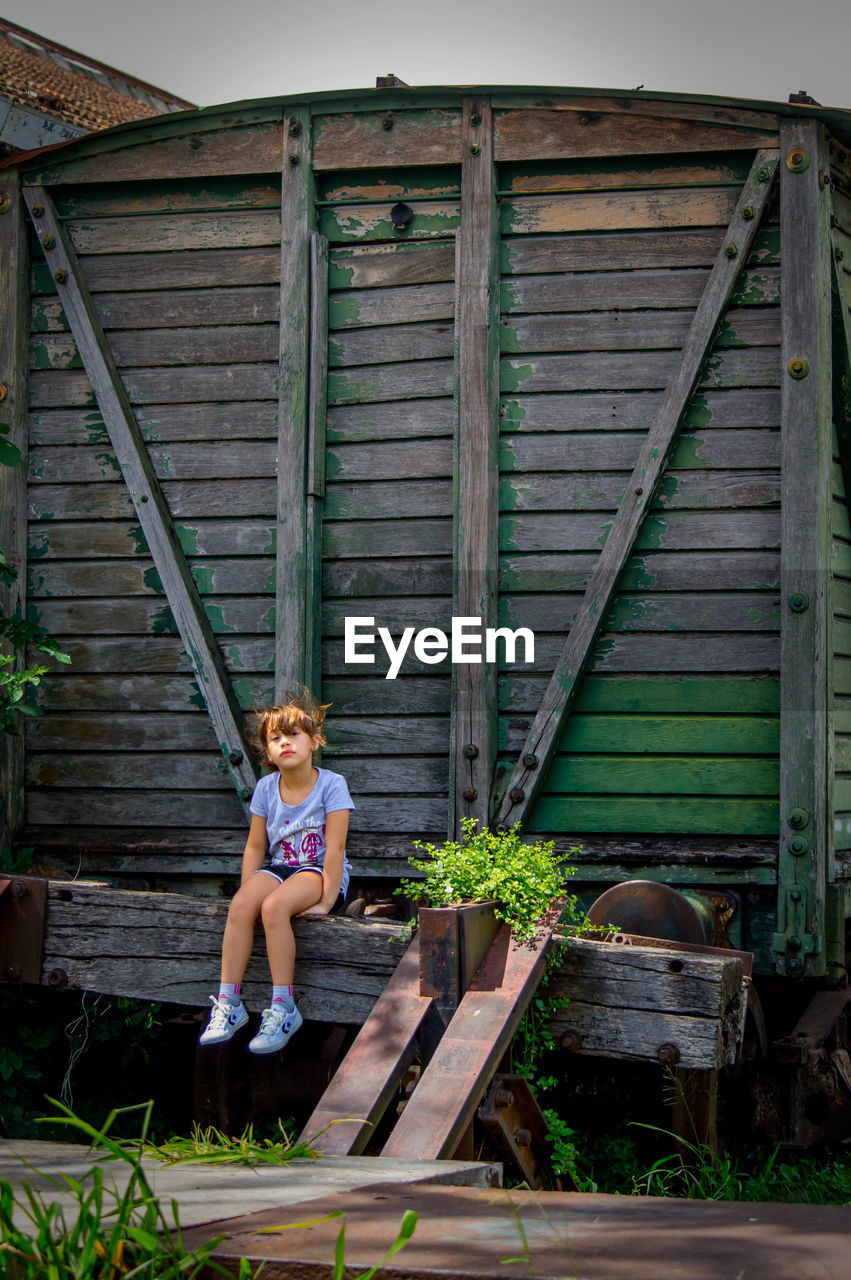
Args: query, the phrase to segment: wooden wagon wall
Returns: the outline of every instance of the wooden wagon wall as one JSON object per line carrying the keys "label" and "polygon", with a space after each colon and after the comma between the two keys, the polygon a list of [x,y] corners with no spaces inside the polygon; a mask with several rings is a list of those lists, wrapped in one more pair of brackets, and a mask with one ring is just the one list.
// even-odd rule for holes
{"label": "wooden wagon wall", "polygon": [[[441,835],[457,811],[463,773],[452,761],[465,739],[448,665],[426,667],[409,656],[393,682],[379,644],[374,668],[343,663],[343,618],[372,615],[398,639],[403,627],[448,626],[470,565],[499,604],[493,622],[536,631],[535,666],[501,667],[496,716],[483,676],[469,697],[491,711],[482,746],[501,779],[517,756],[564,641],[758,149],[778,145],[776,116],[707,106],[622,100],[422,99],[409,95],[314,108],[273,108],[174,122],[81,146],[25,177],[52,190],[98,309],[243,708],[270,696],[281,629],[275,493],[292,462],[276,445],[294,325],[281,322],[281,187],[299,181],[318,268],[301,319],[311,392],[307,504],[322,528],[302,578],[306,598],[317,569],[323,590],[304,670],[322,669],[322,697],[335,703],[326,762],[347,775],[358,804],[352,847],[366,872],[395,872],[416,834]],[[780,239],[776,203],[770,205],[685,415],[675,452],[624,575],[529,825],[584,846],[591,880],[654,862],[667,878],[769,884],[777,876],[780,578]],[[38,245],[33,238],[30,454],[30,608],[71,650],[74,665],[43,684],[44,718],[31,724],[27,758],[29,835],[42,847],[83,854],[87,868],[113,873],[234,872],[245,823]],[[473,535],[459,516],[469,478],[456,464],[468,429],[499,456],[499,526],[480,563],[469,558]],[[457,318],[483,274],[499,307],[500,351],[471,392]],[[843,720],[836,718],[837,809],[842,803]],[[389,215],[399,200],[414,214],[401,232]],[[475,213],[488,201],[499,216],[492,228]],[[489,395],[499,398],[498,421],[486,422]]]}

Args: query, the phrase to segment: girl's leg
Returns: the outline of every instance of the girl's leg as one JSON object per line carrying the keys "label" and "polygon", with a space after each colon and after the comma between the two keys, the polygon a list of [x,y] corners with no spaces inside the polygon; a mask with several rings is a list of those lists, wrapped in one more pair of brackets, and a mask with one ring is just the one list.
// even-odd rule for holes
{"label": "girl's leg", "polygon": [[252,950],[255,923],[261,913],[263,902],[283,886],[277,878],[264,872],[257,872],[244,883],[231,900],[222,945],[221,982],[238,985],[242,981]]}
{"label": "girl's leg", "polygon": [[304,870],[290,877],[263,900],[261,908],[261,916],[266,936],[266,944],[273,985],[278,986],[292,985],[295,959],[295,943],[291,923],[292,917],[318,903],[322,895],[324,881],[320,872]]}

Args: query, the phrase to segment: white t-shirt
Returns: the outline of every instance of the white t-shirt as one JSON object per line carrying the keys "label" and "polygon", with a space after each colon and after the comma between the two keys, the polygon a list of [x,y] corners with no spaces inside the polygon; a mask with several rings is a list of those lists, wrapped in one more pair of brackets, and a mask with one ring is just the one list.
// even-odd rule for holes
{"label": "white t-shirt", "polygon": [[[278,770],[259,779],[249,806],[251,812],[266,819],[269,862],[272,869],[323,868],[326,850],[325,825],[327,813],[343,809],[354,810],[354,806],[345,779],[340,775],[319,767],[317,781],[308,796],[298,805],[288,805],[280,798]],[[342,893],[346,890],[351,868],[344,851]]]}

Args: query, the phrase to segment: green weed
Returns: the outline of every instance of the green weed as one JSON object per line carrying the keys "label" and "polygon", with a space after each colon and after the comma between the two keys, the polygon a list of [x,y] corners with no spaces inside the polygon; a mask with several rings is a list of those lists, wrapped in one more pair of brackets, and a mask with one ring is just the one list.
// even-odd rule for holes
{"label": "green weed", "polygon": [[279,1120],[278,1125],[280,1137],[276,1139],[255,1137],[253,1125],[249,1124],[240,1137],[231,1137],[214,1127],[202,1128],[194,1123],[190,1137],[174,1136],[159,1144],[145,1143],[142,1150],[143,1154],[169,1165],[186,1164],[241,1164],[251,1166],[259,1164],[285,1165],[297,1158],[317,1158],[317,1154],[307,1142],[293,1143]]}

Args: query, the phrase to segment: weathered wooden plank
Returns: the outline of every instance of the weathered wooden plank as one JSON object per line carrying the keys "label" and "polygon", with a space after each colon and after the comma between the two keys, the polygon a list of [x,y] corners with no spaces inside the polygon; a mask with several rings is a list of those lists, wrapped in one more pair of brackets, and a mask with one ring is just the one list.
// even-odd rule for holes
{"label": "weathered wooden plank", "polygon": [[333,368],[384,363],[391,357],[398,362],[422,359],[438,359],[452,356],[454,348],[454,325],[451,320],[415,324],[383,325],[350,331],[338,331],[329,335],[328,348],[329,365]]}
{"label": "weathered wooden plank", "polygon": [[398,286],[419,285],[454,280],[455,258],[455,242],[446,240],[431,243],[402,241],[397,243],[356,246],[335,246],[329,250],[329,286],[333,289],[363,289],[373,287],[394,288]]}
{"label": "weathered wooden plank", "polygon": [[54,197],[58,215],[63,220],[79,218],[113,217],[120,215],[191,212],[238,209],[280,208],[280,186],[274,179],[248,180],[235,176],[220,178],[208,178],[194,181],[158,179],[155,183],[146,182],[142,185],[116,183],[112,185],[58,187]]}
{"label": "weathered wooden plank", "polygon": [[409,479],[415,476],[419,479],[452,475],[453,441],[448,438],[425,442],[414,440],[383,440],[375,444],[336,443],[329,455],[327,467],[328,478],[338,482],[393,480]]}
{"label": "weathered wooden plank", "polygon": [[409,199],[461,195],[460,175],[457,169],[405,166],[394,171],[382,165],[372,170],[347,171],[324,171],[318,183],[320,200],[327,205],[346,201],[361,202],[365,200],[388,200],[405,201]]}
{"label": "weathered wooden plank", "polygon": [[[143,437],[147,442],[210,441],[235,438],[245,441],[274,438],[276,430],[276,403],[271,400],[254,402],[192,403],[180,405],[157,405],[149,408],[137,407],[136,416]],[[33,445],[92,444],[108,444],[109,438],[99,413],[93,409],[47,409],[30,413],[30,438]]]}
{"label": "weathered wooden plank", "polygon": [[[633,591],[640,589],[662,591],[687,590],[698,581],[705,590],[725,589],[730,590],[778,589],[780,581],[780,561],[778,552],[710,552],[670,553],[650,551],[642,554],[633,554],[628,561],[620,581],[620,590]],[[580,552],[565,555],[554,553],[507,555],[501,557],[499,580],[501,593],[507,595],[518,592],[585,591],[596,560],[595,552]]]}
{"label": "weathered wooden plank", "polygon": [[595,831],[654,832],[661,835],[669,832],[742,835],[776,835],[778,828],[778,802],[773,799],[752,799],[703,796],[696,798],[677,796],[667,799],[648,797],[587,797],[579,795],[554,797],[541,793],[537,798],[527,823],[527,831],[542,833],[555,831],[572,832]]}
{"label": "weathered wooden plank", "polygon": [[362,1152],[398,1087],[402,1076],[417,1048],[416,1034],[432,1003],[432,997],[420,994],[419,938],[415,937],[361,1029],[345,1059],[305,1125],[302,1136],[325,1154],[350,1155]]}
{"label": "weathered wooden plank", "polygon": [[328,300],[329,327],[333,329],[346,329],[374,325],[391,325],[450,319],[454,317],[454,291],[450,281],[436,283],[425,283],[384,288],[340,290],[331,294]]}
{"label": "weathered wooden plank", "polygon": [[[450,709],[450,683],[446,672],[429,676],[413,677],[405,681],[386,681],[380,676],[349,677],[343,680],[327,680],[323,686],[323,696],[345,707],[346,715],[363,715],[448,714]],[[359,768],[362,763],[355,757],[350,760],[338,757],[339,768],[348,778],[351,767]]]}
{"label": "weathered wooden plank", "polygon": [[[63,677],[44,679],[36,692],[36,702],[46,710],[63,713],[70,711],[154,711],[171,712],[204,710],[191,677],[155,674],[89,675],[73,673]],[[253,677],[245,675],[233,681],[235,692],[243,707],[250,710],[262,698],[267,700],[272,690],[272,682],[266,672]],[[169,767],[164,760],[162,769]]]}
{"label": "weathered wooden plank", "polygon": [[[8,433],[0,436],[4,453],[8,447],[20,451],[19,465],[0,464],[0,552],[16,575],[11,582],[0,579],[0,613],[8,617],[19,611],[26,615],[26,515],[27,411],[28,389],[26,356],[28,295],[27,238],[17,170],[6,170],[0,177],[0,264],[3,276],[0,291],[0,382],[3,388],[2,418]],[[24,737],[0,732],[0,848],[10,848],[23,822]],[[14,656],[12,672],[23,669],[23,655]]]}
{"label": "weathered wooden plank", "polygon": [[[205,326],[276,323],[279,311],[279,290],[272,284],[244,287],[209,288],[202,290],[172,289],[146,292],[102,293],[92,295],[96,310],[105,329],[125,330],[167,328],[178,326]],[[33,298],[31,309],[31,328],[34,333],[53,333],[69,330],[59,297]]]}
{"label": "weathered wooden plank", "polygon": [[554,109],[522,109],[497,112],[496,120],[496,155],[498,160],[525,160],[585,156],[622,156],[699,151],[737,150],[776,146],[776,131],[755,128],[712,125],[659,115],[611,113],[601,109],[559,107]]}
{"label": "weathered wooden plank", "polygon": [[451,438],[454,411],[452,398],[420,400],[330,406],[327,414],[326,433],[329,444],[370,440],[395,440],[441,436]]}
{"label": "weathered wooden plank", "polygon": [[560,755],[554,757],[545,786],[546,795],[629,795],[762,796],[777,797],[779,789],[779,765],[776,759],[758,759],[664,756],[640,757],[613,754],[596,756]]}
{"label": "weathered wooden plank", "polygon": [[652,754],[706,757],[710,755],[776,755],[779,738],[778,716],[691,714],[680,715],[651,715],[606,713],[598,714],[576,713],[568,720],[559,738],[558,749],[560,753],[647,754],[652,747]]}
{"label": "weathered wooden plank", "polygon": [[[390,216],[394,201],[386,204],[344,204],[333,207],[321,207],[319,213],[319,229],[332,244],[384,242],[399,234]],[[451,237],[457,230],[460,220],[460,209],[458,200],[410,200],[409,205],[415,214],[404,232],[406,239],[415,240]]]}
{"label": "weathered wooden plank", "polygon": [[[164,482],[160,488],[174,518],[203,518],[272,515],[274,511],[274,477],[264,479],[189,481]],[[28,512],[31,520],[72,519],[76,518],[125,519],[133,514],[133,504],[124,487],[117,481],[99,484],[45,485],[31,486]]]}
{"label": "weathered wooden plank", "polygon": [[[586,675],[574,703],[576,712],[631,713],[746,714],[763,713],[778,714],[780,706],[779,681],[775,678],[731,677],[619,677]],[[537,683],[539,690],[541,678],[503,676],[500,681],[500,708],[534,712],[541,696],[530,687]]]}
{"label": "weathered wooden plank", "polygon": [[[502,476],[500,482],[500,508],[504,511],[542,511],[562,508],[568,510],[616,510],[624,495],[628,479],[626,473],[590,472],[579,474],[531,474]],[[653,509],[717,509],[774,505],[779,503],[780,479],[779,472],[716,471],[673,474],[667,473],[654,499]]]}
{"label": "weathered wooden plank", "polygon": [[[266,399],[274,401],[276,393],[277,365],[270,362],[227,366],[183,367],[177,369],[127,370],[122,380],[131,404],[152,404],[193,403],[210,400],[249,400]],[[49,371],[32,373],[30,402],[33,409],[59,407],[95,406],[96,398],[87,375],[72,371]]]}
{"label": "weathered wooden plank", "polygon": [[[105,334],[119,368],[149,368],[189,364],[193,365],[239,363],[272,360],[277,352],[277,324],[244,324],[171,329],[109,331]],[[75,343],[69,334],[50,334],[34,335],[30,343],[30,368],[35,369],[75,369],[83,367]]]}
{"label": "weathered wooden plank", "polygon": [[64,223],[72,246],[79,255],[85,255],[218,249],[223,248],[250,248],[275,244],[279,241],[281,216],[278,210],[261,209],[246,211],[219,211],[208,213],[147,214],[139,216],[70,220]]}
{"label": "weathered wooden plank", "polygon": [[315,138],[313,164],[316,170],[375,168],[379,166],[458,164],[461,159],[461,116],[458,110],[432,108],[428,110],[394,110],[391,116],[392,128],[385,128],[386,112],[377,110],[364,112],[317,115],[314,119]]}
{"label": "weathered wooden plank", "polygon": [[[726,239],[736,254],[720,253],[708,285],[696,311],[680,364],[668,388],[662,410],[649,431],[629,485],[629,495],[614,520],[584,600],[535,721],[496,815],[499,822],[522,820],[530,810],[582,674],[599,633],[619,576],[636,539],[641,522],[666,464],[683,411],[697,381],[718,320],[726,306],[738,271],[733,264],[745,258],[770,190],[777,157],[760,152],[743,190]],[[537,757],[534,771],[524,761],[532,756]],[[746,206],[750,210],[747,219],[741,215]]]}
{"label": "weathered wooden plank", "polygon": [[[711,267],[723,242],[723,228],[678,228],[663,232],[644,230],[639,233],[608,232],[586,235],[521,236],[503,239],[502,247],[502,270],[506,275],[532,273],[656,269],[674,269],[680,267]],[[773,264],[779,260],[779,236],[775,230],[766,230],[756,236],[748,262],[751,267]]]}
{"label": "weathered wooden plank", "polygon": [[552,1015],[547,1028],[556,1040],[569,1033],[576,1037],[577,1052],[625,1059],[657,1061],[660,1045],[671,1042],[678,1047],[681,1065],[691,1069],[710,1069],[734,1062],[743,1032],[746,998],[741,959],[673,952],[659,948],[628,946],[573,938],[562,949],[547,990],[555,997],[562,997],[566,1003]]}
{"label": "weathered wooden plank", "polygon": [[329,404],[337,405],[371,401],[403,400],[413,397],[442,397],[452,394],[454,368],[452,359],[433,359],[393,364],[359,366],[344,370],[329,371],[328,388]]}
{"label": "weathered wooden plank", "polygon": [[[45,627],[57,633],[70,635],[165,634],[178,635],[180,630],[165,596],[152,599],[137,597],[126,600],[102,599],[43,600],[37,611]],[[235,634],[268,634],[274,631],[275,614],[272,596],[266,595],[258,597],[204,597],[203,608],[206,625],[212,636]],[[242,742],[242,728],[235,741]]]}
{"label": "weathered wooden plank", "polygon": [[363,521],[325,521],[323,528],[323,554],[325,558],[391,557],[417,555],[442,556],[451,555],[453,542],[452,520],[437,518],[418,518],[403,520],[396,519]]}
{"label": "weathered wooden plank", "polygon": [[[30,527],[30,560],[51,554],[58,557],[82,558],[149,556],[149,550],[139,524],[123,522],[90,522],[80,520],[72,523],[48,522]],[[177,525],[176,529],[187,556],[273,555],[275,548],[274,522],[249,519],[217,519]]]}
{"label": "weathered wooden plank", "polygon": [[[512,315],[548,312],[564,313],[662,308],[697,306],[709,275],[709,266],[703,268],[680,269],[676,268],[625,270],[621,269],[601,270],[590,275],[580,272],[504,276],[500,286],[500,309]],[[739,306],[776,304],[779,300],[779,268],[770,266],[752,268],[743,272],[731,296],[732,305]]]}
{"label": "weathered wooden plank", "polygon": [[[625,390],[666,387],[677,373],[680,355],[679,351],[603,352],[506,356],[501,360],[501,390],[506,394],[585,390]],[[700,370],[695,386],[700,390],[712,388],[735,387],[777,386],[780,380],[780,353],[777,347],[719,351],[711,355]],[[368,368],[365,372],[367,379],[374,371]],[[377,378],[380,366],[376,366],[373,376]]]}
{"label": "weathered wooden plank", "polygon": [[[771,510],[758,511],[714,512],[702,513],[671,511],[662,516],[648,516],[633,548],[639,551],[773,549],[780,546],[780,514]],[[561,514],[514,513],[502,515],[500,522],[501,549],[506,552],[522,552],[598,550],[609,535],[611,520],[602,514]]]}
{"label": "weathered wooden plank", "polygon": [[[103,291],[122,292],[162,288],[164,279],[175,289],[278,284],[280,268],[280,254],[276,245],[249,248],[232,248],[95,256],[83,259],[84,274],[93,295]],[[33,293],[52,295],[57,292],[45,263],[36,263],[33,269]]]}
{"label": "weathered wooden plank", "polygon": [[310,273],[310,238],[314,222],[315,186],[311,168],[312,154],[311,120],[308,109],[301,107],[285,111],[282,168],[280,350],[279,363],[278,456],[282,461],[277,478],[276,649],[275,670],[276,701],[282,701],[287,690],[313,677],[305,668],[307,644],[305,600],[311,588],[307,559],[307,521],[305,505],[309,403]]}
{"label": "weathered wooden plank", "polygon": [[327,300],[328,296],[328,241],[314,233],[310,237],[308,380],[308,396],[305,507],[305,558],[306,564],[304,672],[309,688],[318,690],[321,683],[322,594],[322,521],[325,507],[326,479],[326,445],[328,346]]}
{"label": "weathered wooden plank", "polygon": [[[146,450],[158,479],[178,481],[191,480],[272,477],[275,467],[275,442],[271,440],[267,442],[243,441],[209,442],[209,446],[200,447],[198,443],[186,444],[150,445]],[[34,448],[29,459],[28,476],[30,484],[90,483],[120,478],[120,470],[115,456],[101,447],[73,445]]]}
{"label": "weathered wooden plank", "polygon": [[[491,106],[489,98],[464,98],[462,113],[462,190],[461,223],[457,242],[455,339],[457,391],[457,413],[454,464],[455,484],[453,617],[479,617],[482,627],[494,626],[497,610],[498,528],[499,359],[498,314],[498,223]],[[496,669],[494,663],[459,664],[454,672],[450,738],[454,757],[451,827],[457,839],[465,817],[487,826],[496,744],[492,710],[496,697]]]}
{"label": "weathered wooden plank", "polygon": [[[371,599],[365,596],[357,597],[357,609],[367,615],[377,615],[378,625],[387,624],[394,635],[406,625],[413,625],[418,628],[438,624],[448,631],[450,627],[453,605],[450,595],[433,597],[421,595],[404,597]],[[324,634],[328,637],[343,636],[346,617],[350,615],[352,608],[351,598],[338,601],[325,601],[323,609]]]}
{"label": "weathered wooden plank", "polygon": [[[92,636],[69,638],[65,646],[72,658],[73,672],[124,673],[141,669],[149,673],[168,673],[191,672],[190,661],[177,637],[150,634],[134,637],[131,652],[125,640]],[[230,636],[221,642],[225,664],[237,677],[254,672],[271,672],[273,665],[273,643],[269,637]]]}
{"label": "weathered wooden plank", "polygon": [[716,127],[728,126],[741,131],[742,145],[746,147],[754,129],[766,130],[774,136],[777,126],[777,116],[773,113],[753,111],[748,107],[746,117],[738,106],[724,107],[716,98],[698,102],[673,102],[667,98],[655,98],[650,94],[642,93],[639,100],[632,95],[613,95],[591,91],[585,96],[580,93],[571,93],[569,99],[554,99],[551,94],[541,95],[537,101],[530,99],[528,91],[518,90],[513,92],[504,91],[493,101],[497,109],[509,110],[533,107],[548,110],[558,109],[583,113],[612,113],[626,120],[637,114],[675,120],[696,121]]}
{"label": "weathered wooden plank", "polygon": [[[781,674],[783,693],[781,724],[780,853],[778,868],[778,931],[774,941],[780,972],[815,974],[825,973],[824,930],[825,884],[832,857],[832,773],[829,767],[829,640],[826,566],[830,550],[831,382],[831,286],[829,248],[829,209],[819,175],[828,168],[827,143],[821,126],[813,121],[794,121],[781,127],[781,199],[783,326],[783,437],[782,574],[788,607],[782,611]],[[789,852],[789,841],[799,832],[807,840],[808,852],[800,857]],[[789,818],[796,808],[808,815],[803,833]],[[805,153],[810,166],[802,172],[796,169],[794,153]],[[789,895],[797,888],[804,904],[796,909]],[[805,600],[803,611],[793,608],[799,595]],[[804,378],[793,376],[798,369],[809,370]]]}
{"label": "weathered wooden plank", "polygon": [[397,596],[400,577],[404,580],[406,592],[409,597],[421,595],[452,595],[452,565],[448,558],[414,558],[407,561],[397,561],[391,564],[369,560],[332,562],[323,564],[323,595],[330,599],[334,597],[377,596]]}
{"label": "weathered wooden plank", "polygon": [[53,186],[63,184],[93,182],[186,178],[228,174],[278,172],[280,168],[281,144],[281,125],[279,119],[255,123],[233,116],[214,121],[195,121],[196,128],[189,134],[154,139],[146,138],[129,147],[124,141],[90,154],[83,154],[70,159],[51,157],[41,171],[28,175],[28,182]]}
{"label": "weathered wooden plank", "polygon": [[398,481],[378,482],[369,485],[357,484],[329,484],[326,491],[325,514],[327,519],[336,520],[369,518],[379,511],[383,518],[410,516],[453,516],[453,485],[449,476],[445,480],[404,482]]}
{"label": "weathered wooden plank", "polygon": [[[524,396],[504,399],[502,405],[503,433],[545,431],[571,432],[592,429],[596,431],[646,429],[663,402],[660,392],[618,393],[584,393]],[[692,396],[683,419],[684,429],[734,427],[780,427],[780,388],[708,390]]]}
{"label": "weathered wooden plank", "polygon": [[[71,986],[138,998],[163,999],[194,1006],[207,1005],[218,968],[227,902],[184,895],[115,890],[51,882],[43,969],[44,981],[52,968],[63,968]],[[338,917],[318,917],[295,922],[298,953],[295,983],[299,1006],[306,1017],[355,1024],[365,1021],[408,945],[403,925],[381,922],[365,922]],[[257,1009],[265,996],[269,973],[260,931],[246,976],[245,993],[250,1007]]]}
{"label": "weathered wooden plank", "polygon": [[[544,314],[503,318],[500,330],[501,351],[505,354],[531,352],[660,350],[668,347],[680,348],[688,331],[691,315],[686,311],[640,311],[623,313],[619,310],[572,314]],[[775,346],[779,343],[780,315],[778,308],[729,309],[713,344],[713,350],[750,346]]]}
{"label": "weathered wooden plank", "polygon": [[507,193],[539,193],[637,187],[642,188],[723,185],[740,185],[746,178],[751,159],[748,151],[735,151],[725,156],[710,155],[682,156],[656,154],[651,161],[642,156],[606,159],[599,157],[584,160],[573,157],[560,161],[543,162],[520,159],[515,163],[507,162],[500,167],[502,190]]}
{"label": "weathered wooden plank", "polygon": [[503,234],[546,234],[588,231],[619,231],[643,229],[698,227],[729,224],[737,203],[736,192],[725,187],[716,187],[644,192],[637,191],[576,193],[505,197],[501,207],[501,229]]}
{"label": "weathered wooden plank", "polygon": [[[648,631],[665,630],[747,631],[778,630],[780,622],[780,600],[777,592],[752,593],[737,591],[728,593],[668,593],[656,595],[619,593],[614,598],[605,616],[604,625],[608,631],[633,630]],[[564,633],[568,627],[575,626],[583,598],[578,594],[526,594],[501,598],[498,623],[512,627],[525,626],[536,632],[550,631]]]}

